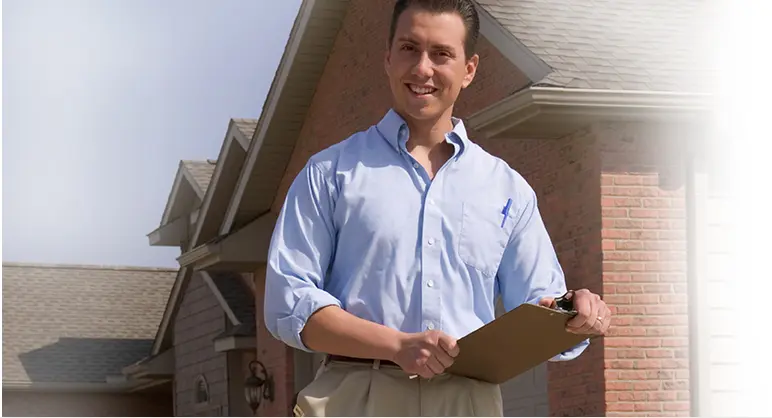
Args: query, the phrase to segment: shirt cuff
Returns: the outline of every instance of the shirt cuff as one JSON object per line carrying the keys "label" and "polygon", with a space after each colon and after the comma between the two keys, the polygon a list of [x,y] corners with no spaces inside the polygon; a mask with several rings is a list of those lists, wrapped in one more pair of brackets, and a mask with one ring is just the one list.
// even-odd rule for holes
{"label": "shirt cuff", "polygon": [[571,349],[555,356],[547,361],[554,362],[567,361],[575,359],[580,356],[589,345],[589,339],[586,339],[575,346]]}
{"label": "shirt cuff", "polygon": [[335,306],[341,307],[340,301],[325,291],[320,289],[311,289],[302,296],[296,304],[292,314],[288,317],[280,318],[277,322],[277,329],[280,339],[289,345],[297,349],[307,352],[315,352],[303,344],[301,337],[301,333],[311,315],[323,307],[334,305]]}

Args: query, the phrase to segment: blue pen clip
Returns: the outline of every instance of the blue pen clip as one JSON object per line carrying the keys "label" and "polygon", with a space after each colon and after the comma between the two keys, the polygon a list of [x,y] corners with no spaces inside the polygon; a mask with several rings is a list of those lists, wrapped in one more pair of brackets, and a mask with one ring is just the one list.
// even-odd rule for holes
{"label": "blue pen clip", "polygon": [[503,228],[509,213],[510,207],[511,209],[512,200],[510,197],[502,211],[503,219],[502,218],[501,228]]}

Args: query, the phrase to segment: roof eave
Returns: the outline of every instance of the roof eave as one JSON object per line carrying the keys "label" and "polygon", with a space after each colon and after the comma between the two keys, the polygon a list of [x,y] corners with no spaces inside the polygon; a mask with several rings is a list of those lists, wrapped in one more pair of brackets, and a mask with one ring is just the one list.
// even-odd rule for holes
{"label": "roof eave", "polygon": [[[258,169],[257,159],[266,152],[263,150],[266,137],[276,129],[277,123],[286,123],[275,120],[277,113],[281,114],[283,98],[286,94],[285,88],[293,83],[291,75],[297,73],[296,57],[301,56],[301,50],[304,45],[308,48],[309,26],[318,29],[324,27],[337,33],[341,27],[342,18],[334,24],[329,23],[328,19],[316,18],[331,15],[329,7],[344,15],[348,6],[348,0],[303,0],[300,6],[275,75],[266,98],[242,169],[219,231],[220,236],[230,233],[244,205],[244,195],[252,183],[253,173]],[[288,162],[291,153],[282,153],[281,155],[271,154],[271,160]],[[327,61],[323,60],[312,60],[316,69],[321,68],[318,74],[320,78]],[[302,73],[307,74],[315,73],[309,70],[309,64],[305,61]],[[307,91],[307,97],[300,101],[308,100],[309,105],[315,91]],[[277,184],[269,183],[274,195],[279,186]],[[291,107],[303,107],[297,100],[293,100]],[[331,50],[335,42],[322,48]],[[313,51],[320,51],[319,45],[313,45]],[[257,214],[264,210],[256,210]],[[295,138],[291,138],[294,144]],[[285,130],[282,125],[281,130]]]}
{"label": "roof eave", "polygon": [[470,127],[490,138],[559,138],[589,124],[600,121],[649,121],[686,120],[703,117],[712,106],[712,95],[704,93],[607,90],[587,89],[576,89],[556,87],[529,87],[486,108],[470,116],[467,121]]}

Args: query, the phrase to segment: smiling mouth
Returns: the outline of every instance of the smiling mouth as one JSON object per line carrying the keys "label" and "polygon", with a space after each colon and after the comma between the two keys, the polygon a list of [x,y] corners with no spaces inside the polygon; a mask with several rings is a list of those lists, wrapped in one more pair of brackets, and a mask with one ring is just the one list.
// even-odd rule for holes
{"label": "smiling mouth", "polygon": [[427,96],[432,94],[438,90],[437,88],[429,86],[421,86],[414,84],[407,83],[406,85],[409,90],[414,94],[418,96]]}

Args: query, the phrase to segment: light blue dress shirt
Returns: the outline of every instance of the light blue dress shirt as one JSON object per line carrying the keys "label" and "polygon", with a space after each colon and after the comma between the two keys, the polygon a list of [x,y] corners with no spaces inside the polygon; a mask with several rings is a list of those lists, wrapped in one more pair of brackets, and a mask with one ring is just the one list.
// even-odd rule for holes
{"label": "light blue dress shirt", "polygon": [[[556,297],[566,293],[565,278],[538,210],[535,192],[515,170],[468,139],[462,120],[454,119],[454,129],[444,137],[456,150],[431,180],[423,167],[405,150],[409,132],[405,121],[391,109],[378,124],[312,156],[291,185],[276,225],[268,255],[264,309],[265,324],[273,336],[293,347],[310,352],[299,336],[309,317],[322,306],[337,305],[355,316],[409,333],[437,329],[459,339],[495,319],[495,299],[500,296],[507,312],[524,303],[537,303],[544,296]],[[554,357],[553,361],[574,359],[590,344],[587,340],[570,351]]]}

